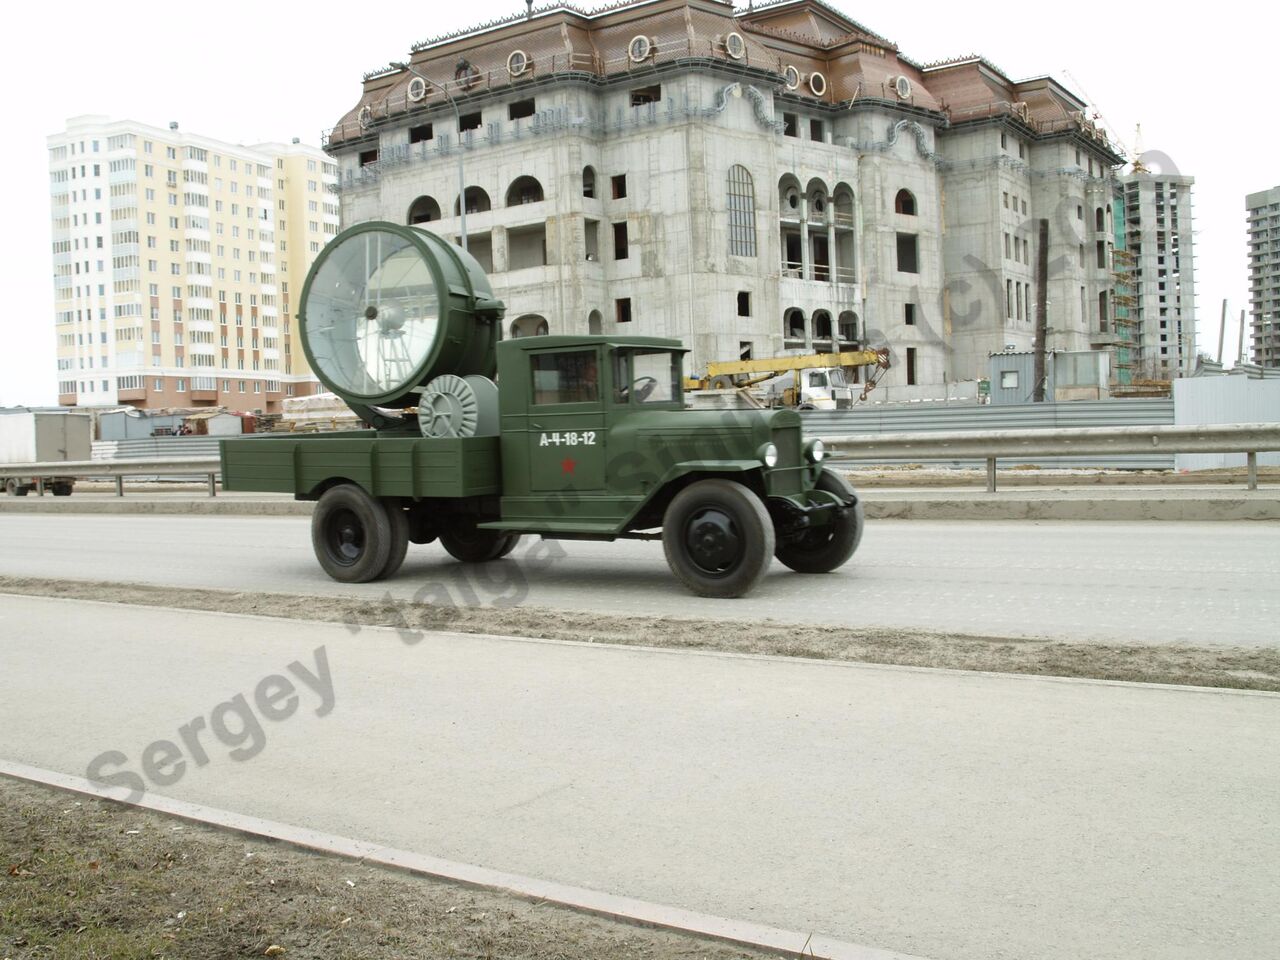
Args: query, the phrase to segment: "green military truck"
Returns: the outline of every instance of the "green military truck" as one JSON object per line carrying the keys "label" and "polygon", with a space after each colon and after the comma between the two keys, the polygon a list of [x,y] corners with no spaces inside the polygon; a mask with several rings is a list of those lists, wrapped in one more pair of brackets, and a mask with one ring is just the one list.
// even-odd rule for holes
{"label": "green military truck", "polygon": [[863,526],[862,506],[845,478],[824,468],[821,441],[802,441],[800,416],[792,410],[696,411],[685,408],[682,393],[684,347],[675,340],[621,336],[540,336],[501,341],[502,302],[495,300],[483,269],[468,254],[425,230],[373,221],[347,229],[322,250],[305,283],[298,318],[304,349],[315,375],[358,414],[369,429],[322,434],[245,437],[221,441],[222,479],[226,490],[288,492],[315,503],[311,540],[320,566],[339,582],[365,582],[390,577],[401,567],[409,544],[439,541],[452,557],[471,564],[496,561],[510,553],[523,535],[582,540],[661,539],[671,571],[697,595],[739,597],[754,588],[775,556],[794,571],[822,574],[842,566],[857,549]]}

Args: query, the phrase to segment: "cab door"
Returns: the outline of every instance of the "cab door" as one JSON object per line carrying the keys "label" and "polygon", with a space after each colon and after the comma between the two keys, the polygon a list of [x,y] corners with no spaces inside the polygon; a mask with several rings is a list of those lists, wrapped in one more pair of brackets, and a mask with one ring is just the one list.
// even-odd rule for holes
{"label": "cab door", "polygon": [[529,408],[527,440],[531,491],[544,492],[601,490],[605,484],[606,442],[601,347],[593,346],[529,351],[532,396]]}

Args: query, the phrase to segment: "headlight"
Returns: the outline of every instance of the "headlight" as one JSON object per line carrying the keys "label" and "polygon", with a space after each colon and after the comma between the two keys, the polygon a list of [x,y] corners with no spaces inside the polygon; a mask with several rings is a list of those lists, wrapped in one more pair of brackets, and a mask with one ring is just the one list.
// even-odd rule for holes
{"label": "headlight", "polygon": [[815,439],[808,442],[805,448],[805,455],[808,460],[813,463],[821,462],[825,457],[825,444],[819,439]]}
{"label": "headlight", "polygon": [[770,442],[762,446],[757,455],[767,468],[772,468],[776,466],[778,461],[778,449],[774,443]]}

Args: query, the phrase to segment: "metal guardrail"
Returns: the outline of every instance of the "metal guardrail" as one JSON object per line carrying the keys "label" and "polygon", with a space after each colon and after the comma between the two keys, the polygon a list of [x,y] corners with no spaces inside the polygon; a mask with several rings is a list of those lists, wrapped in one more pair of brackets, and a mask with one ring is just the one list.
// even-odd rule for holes
{"label": "metal guardrail", "polygon": [[1246,453],[1248,489],[1257,490],[1257,452],[1280,450],[1280,423],[1255,423],[1247,424],[1187,426],[1134,426],[1095,428],[975,431],[852,435],[819,437],[831,452],[843,460],[887,460],[905,458],[921,460],[950,460],[964,457],[985,459],[987,467],[987,491],[996,490],[996,462],[1001,459],[1053,456],[1134,454],[1161,451],[1171,453]]}
{"label": "metal guardrail", "polygon": [[84,478],[113,477],[116,481],[116,496],[124,496],[124,478],[128,476],[207,476],[209,497],[215,496],[221,462],[219,457],[207,457],[188,456],[180,458],[44,462],[24,464],[0,465],[0,479],[35,477],[38,495],[44,494],[43,477],[61,477]]}
{"label": "metal guardrail", "polygon": [[[1280,451],[1280,423],[1240,424],[1191,426],[1140,426],[839,435],[819,437],[831,453],[842,460],[877,461],[907,458],[923,460],[985,459],[987,466],[987,490],[995,492],[997,460],[1049,456],[1136,454],[1157,450],[1169,453],[1246,453],[1248,489],[1257,490],[1257,452]],[[208,477],[209,496],[215,496],[220,464],[219,457],[191,457],[118,461],[74,461],[0,465],[0,478],[53,476],[82,478],[115,477],[118,496],[123,496],[123,479],[127,476],[168,476],[201,475]]]}

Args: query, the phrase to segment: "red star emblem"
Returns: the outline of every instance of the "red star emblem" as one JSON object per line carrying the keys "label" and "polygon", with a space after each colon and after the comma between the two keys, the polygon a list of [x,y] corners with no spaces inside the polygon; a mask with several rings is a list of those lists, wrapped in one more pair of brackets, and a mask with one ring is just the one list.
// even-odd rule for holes
{"label": "red star emblem", "polygon": [[574,474],[576,463],[572,458],[567,458],[561,462],[562,473],[567,474]]}

